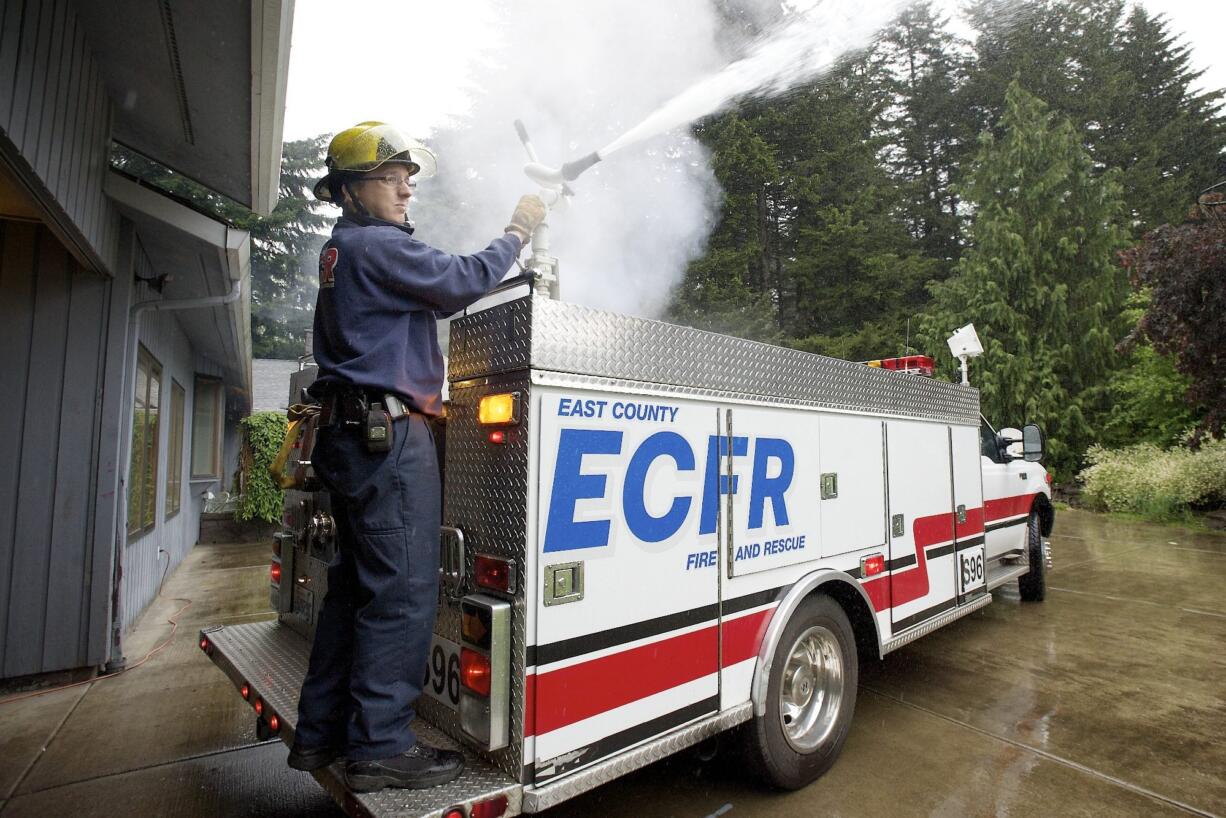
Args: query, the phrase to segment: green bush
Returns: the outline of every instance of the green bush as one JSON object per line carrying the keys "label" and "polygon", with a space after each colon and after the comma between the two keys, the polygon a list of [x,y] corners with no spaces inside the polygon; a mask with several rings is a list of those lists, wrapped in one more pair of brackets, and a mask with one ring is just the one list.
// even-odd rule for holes
{"label": "green bush", "polygon": [[242,474],[242,492],[235,516],[238,521],[258,519],[268,522],[278,522],[282,516],[283,492],[273,483],[269,469],[281,446],[287,430],[287,418],[283,412],[259,412],[244,418],[241,422],[244,438],[240,469]]}
{"label": "green bush", "polygon": [[1191,510],[1212,507],[1226,503],[1226,441],[1210,441],[1196,451],[1185,448],[1164,449],[1152,444],[1144,443],[1120,449],[1091,448],[1087,454],[1088,466],[1080,472],[1079,478],[1084,485],[1083,497],[1089,506],[1100,510],[1135,513],[1154,520],[1168,520],[1187,516]]}

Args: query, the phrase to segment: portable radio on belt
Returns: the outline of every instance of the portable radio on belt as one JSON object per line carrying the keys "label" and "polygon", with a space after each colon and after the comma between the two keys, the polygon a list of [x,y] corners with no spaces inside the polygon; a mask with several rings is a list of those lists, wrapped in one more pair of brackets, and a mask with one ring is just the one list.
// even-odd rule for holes
{"label": "portable radio on belt", "polygon": [[382,403],[372,402],[369,408],[364,429],[367,450],[372,453],[387,452],[391,450],[394,433],[391,416],[384,409]]}

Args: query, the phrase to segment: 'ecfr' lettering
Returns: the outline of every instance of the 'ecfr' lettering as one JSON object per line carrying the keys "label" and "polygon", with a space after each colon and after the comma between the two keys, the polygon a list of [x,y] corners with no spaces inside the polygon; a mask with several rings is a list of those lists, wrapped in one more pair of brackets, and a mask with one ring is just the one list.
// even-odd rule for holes
{"label": "'ecfr' lettering", "polygon": [[[545,530],[544,552],[549,552],[606,546],[609,541],[611,519],[575,520],[576,505],[580,501],[607,497],[607,475],[583,471],[585,455],[621,455],[623,435],[622,431],[564,428],[560,435]],[[647,508],[646,479],[656,461],[664,461],[659,468],[670,468],[678,473],[696,470],[695,454],[689,442],[677,432],[659,431],[645,438],[631,456],[625,468],[620,507],[627,529],[639,541],[649,543],[664,542],[678,533],[692,514],[693,497],[675,495],[662,515],[654,516]],[[755,439],[750,479],[748,529],[763,528],[768,502],[776,526],[789,525],[785,496],[794,475],[794,451],[786,440],[765,437]],[[729,437],[709,436],[698,522],[698,535],[715,533],[720,496],[739,493],[739,475],[734,472],[729,480],[725,459],[749,456],[750,437],[732,437],[729,456]]]}

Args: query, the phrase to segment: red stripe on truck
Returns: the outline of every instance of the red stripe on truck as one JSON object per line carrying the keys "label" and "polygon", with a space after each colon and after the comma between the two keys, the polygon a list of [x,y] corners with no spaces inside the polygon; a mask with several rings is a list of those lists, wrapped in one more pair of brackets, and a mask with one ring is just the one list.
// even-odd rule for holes
{"label": "red stripe on truck", "polygon": [[[547,733],[714,673],[716,668],[718,624],[558,669],[529,676],[525,686],[525,735],[537,735]],[[724,667],[756,657],[772,611],[773,607],[724,622]]]}
{"label": "red stripe on truck", "polygon": [[995,499],[989,499],[985,501],[987,523],[1002,519],[1029,513],[1036,494],[1027,494]]}

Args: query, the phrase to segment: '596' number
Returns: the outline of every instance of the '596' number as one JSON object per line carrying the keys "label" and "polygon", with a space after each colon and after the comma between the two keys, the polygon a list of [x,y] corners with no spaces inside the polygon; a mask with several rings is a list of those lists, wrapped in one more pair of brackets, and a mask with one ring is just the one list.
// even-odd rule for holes
{"label": "'596' number", "polygon": [[422,692],[453,710],[458,708],[460,693],[460,674],[459,646],[451,641],[436,635],[433,640],[422,688]]}

